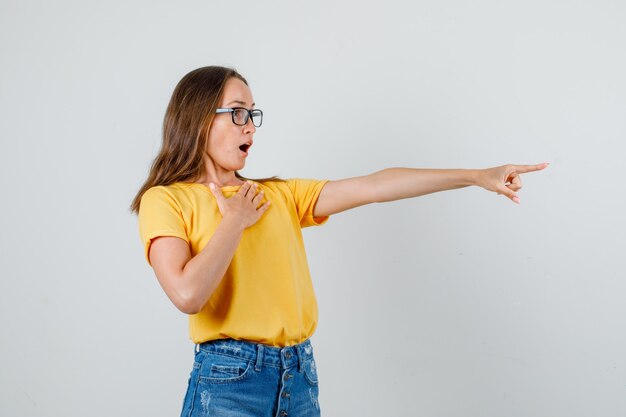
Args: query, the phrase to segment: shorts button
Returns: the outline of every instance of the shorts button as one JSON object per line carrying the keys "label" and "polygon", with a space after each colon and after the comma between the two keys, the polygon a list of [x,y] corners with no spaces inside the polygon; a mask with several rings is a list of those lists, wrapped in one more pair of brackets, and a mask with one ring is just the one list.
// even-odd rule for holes
{"label": "shorts button", "polygon": [[285,374],[284,379],[287,380],[291,378],[293,376],[290,374]]}
{"label": "shorts button", "polygon": [[289,359],[292,357],[292,353],[289,351],[288,350],[285,354],[285,356],[288,360]]}
{"label": "shorts button", "polygon": [[283,392],[282,395],[283,398],[287,398],[291,395],[287,392]]}
{"label": "shorts button", "polygon": [[286,411],[282,411],[280,415],[281,416],[287,416],[288,415]]}

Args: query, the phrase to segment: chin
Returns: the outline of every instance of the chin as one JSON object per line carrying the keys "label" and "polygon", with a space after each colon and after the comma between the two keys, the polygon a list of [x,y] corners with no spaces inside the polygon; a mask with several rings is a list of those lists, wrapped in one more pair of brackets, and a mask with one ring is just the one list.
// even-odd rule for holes
{"label": "chin", "polygon": [[237,171],[242,170],[245,166],[245,162],[244,164],[234,165],[229,168],[230,171]]}

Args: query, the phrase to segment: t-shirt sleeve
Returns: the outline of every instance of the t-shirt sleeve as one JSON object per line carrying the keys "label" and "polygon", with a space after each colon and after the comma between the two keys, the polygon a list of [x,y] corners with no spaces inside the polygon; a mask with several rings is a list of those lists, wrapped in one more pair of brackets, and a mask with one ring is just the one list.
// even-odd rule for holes
{"label": "t-shirt sleeve", "polygon": [[179,203],[169,190],[161,186],[157,186],[149,189],[144,193],[141,199],[138,215],[138,220],[140,237],[144,247],[144,251],[146,259],[150,265],[149,252],[150,246],[153,239],[160,236],[171,236],[178,237],[189,243],[189,239],[187,235],[187,230]]}
{"label": "t-shirt sleeve", "polygon": [[330,180],[300,179],[288,179],[287,184],[293,195],[296,205],[298,217],[300,220],[301,227],[315,226],[324,224],[329,218],[329,216],[317,217],[313,216],[315,205],[324,186]]}

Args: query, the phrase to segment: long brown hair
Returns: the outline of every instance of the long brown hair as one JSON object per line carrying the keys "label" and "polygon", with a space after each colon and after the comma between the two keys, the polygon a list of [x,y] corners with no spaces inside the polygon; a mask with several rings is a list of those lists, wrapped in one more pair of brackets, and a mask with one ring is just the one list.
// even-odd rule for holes
{"label": "long brown hair", "polygon": [[[218,66],[207,66],[191,71],[182,78],[175,88],[166,111],[163,124],[163,140],[161,148],[151,167],[148,178],[142,186],[132,202],[130,209],[132,213],[138,213],[141,197],[151,187],[159,185],[167,185],[177,182],[194,182],[203,174],[205,167],[203,156],[207,147],[208,135],[215,113],[223,96],[224,87],[227,81],[232,77],[238,78],[248,86],[246,79],[234,69]],[[259,182],[274,180],[283,181],[277,177],[254,179]],[[235,170],[236,177],[243,180],[249,179],[242,176]]]}

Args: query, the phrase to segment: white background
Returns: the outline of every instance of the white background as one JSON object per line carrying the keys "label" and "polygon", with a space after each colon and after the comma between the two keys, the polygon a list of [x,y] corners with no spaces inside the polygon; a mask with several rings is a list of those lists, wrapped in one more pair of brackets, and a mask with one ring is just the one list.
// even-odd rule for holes
{"label": "white background", "polygon": [[510,163],[552,162],[546,171],[525,175],[520,205],[475,187],[355,209],[332,217],[324,227],[304,229],[309,261],[320,309],[320,324],[313,338],[320,378],[320,402],[324,416],[624,416],[626,412],[626,288],[623,257],[625,231],[623,169],[626,132],[626,7],[622,1],[447,1],[309,2],[19,1],[0,0],[0,177],[2,181],[0,291],[0,416],[173,416],[179,414],[193,358],[186,317],[169,302],[144,258],[135,217],[128,208],[160,146],[161,123],[171,93],[183,74],[204,65],[234,66],[248,79],[256,101],[266,114],[243,174],[249,177],[270,176],[335,179],[368,174],[388,167],[481,168]]}

